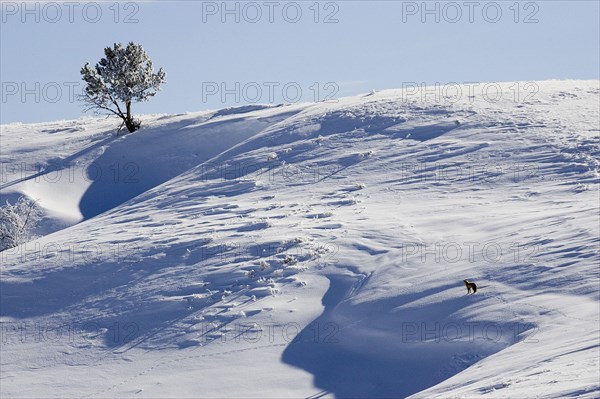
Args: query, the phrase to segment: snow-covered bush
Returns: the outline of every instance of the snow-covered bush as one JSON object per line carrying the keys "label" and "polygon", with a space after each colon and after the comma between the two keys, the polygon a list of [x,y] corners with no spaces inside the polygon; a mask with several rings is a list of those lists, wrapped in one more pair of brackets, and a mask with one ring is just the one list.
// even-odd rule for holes
{"label": "snow-covered bush", "polygon": [[286,255],[283,261],[284,264],[288,265],[292,265],[296,263],[297,263],[297,259],[294,256],[290,255]]}
{"label": "snow-covered bush", "polygon": [[6,205],[0,207],[0,251],[15,247],[28,241],[31,237],[33,229],[41,217],[40,212],[36,205],[35,201],[32,201],[25,197],[20,197],[14,204],[10,204],[7,200]]}
{"label": "snow-covered bush", "polygon": [[[140,128],[140,122],[134,119],[131,112],[131,102],[148,101],[160,89],[160,85],[165,82],[165,72],[161,68],[154,74],[152,61],[141,45],[131,42],[125,48],[119,43],[115,43],[113,47],[105,47],[105,56],[93,67],[87,62],[81,70],[82,78],[87,84],[81,99],[87,104],[86,110],[106,111],[120,117],[123,121],[121,128],[124,124],[130,133]],[[120,106],[124,105],[124,109]]]}

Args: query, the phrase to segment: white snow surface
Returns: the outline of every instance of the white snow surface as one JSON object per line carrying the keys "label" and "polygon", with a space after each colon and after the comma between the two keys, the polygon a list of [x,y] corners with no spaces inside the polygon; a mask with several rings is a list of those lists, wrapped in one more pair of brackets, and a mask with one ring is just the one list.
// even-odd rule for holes
{"label": "white snow surface", "polygon": [[[594,398],[600,396],[599,331],[599,225],[600,92],[598,81],[535,81],[536,94],[513,98],[514,82],[500,84],[505,95],[498,102],[483,97],[421,98],[399,90],[380,91],[330,102],[241,107],[187,114],[142,116],[141,131],[115,136],[116,119],[87,117],[78,120],[30,124],[1,125],[1,202],[25,195],[37,200],[45,215],[35,240],[0,254],[1,397],[126,397],[363,398],[370,397],[457,398]],[[466,295],[465,278],[478,284],[477,294]]]}

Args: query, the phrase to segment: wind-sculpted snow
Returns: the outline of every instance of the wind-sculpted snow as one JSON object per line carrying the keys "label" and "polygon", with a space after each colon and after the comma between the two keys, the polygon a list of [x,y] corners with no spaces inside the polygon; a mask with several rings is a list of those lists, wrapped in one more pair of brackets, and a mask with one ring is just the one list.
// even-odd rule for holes
{"label": "wind-sculpted snow", "polygon": [[[599,394],[598,221],[599,92],[597,81],[557,82],[539,82],[536,98],[492,102],[479,98],[426,101],[406,99],[402,91],[391,90],[324,103],[244,107],[192,114],[144,117],[142,130],[116,138],[105,119],[2,126],[3,169],[2,200],[24,193],[36,198],[47,214],[38,239],[2,253],[0,291],[2,394],[7,396],[100,397],[490,397],[595,397]],[[463,279],[477,282],[477,294],[467,295]],[[89,177],[95,167],[111,179]],[[18,164],[38,165],[16,174]]]}

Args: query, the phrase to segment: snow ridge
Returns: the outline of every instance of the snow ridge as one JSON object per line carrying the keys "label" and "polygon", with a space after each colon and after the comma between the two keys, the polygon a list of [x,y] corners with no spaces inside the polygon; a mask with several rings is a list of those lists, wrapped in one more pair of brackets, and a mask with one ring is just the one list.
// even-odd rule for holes
{"label": "snow ridge", "polygon": [[[39,201],[46,215],[37,240],[1,253],[0,298],[2,394],[8,396],[169,397],[595,397],[599,394],[598,195],[600,147],[597,81],[538,81],[539,92],[528,100],[468,98],[428,101],[391,90],[315,104],[252,106],[177,115],[150,115],[143,117],[143,130],[114,137],[114,121],[94,118],[26,125],[2,125],[2,201],[24,194]],[[478,294],[465,295],[464,278],[478,283]]]}

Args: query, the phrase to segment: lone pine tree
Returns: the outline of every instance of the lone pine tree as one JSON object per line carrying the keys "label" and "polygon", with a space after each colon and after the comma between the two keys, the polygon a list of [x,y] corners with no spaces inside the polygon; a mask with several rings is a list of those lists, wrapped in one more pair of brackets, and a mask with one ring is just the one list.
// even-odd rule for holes
{"label": "lone pine tree", "polygon": [[160,89],[160,85],[165,82],[165,72],[161,68],[154,74],[152,62],[141,45],[131,42],[125,47],[118,43],[104,49],[105,56],[93,67],[87,62],[81,70],[82,78],[86,83],[82,99],[86,104],[86,110],[93,109],[98,112],[107,111],[120,117],[122,121],[121,128],[124,124],[130,133],[140,128],[140,122],[133,118],[131,107],[132,102],[148,101]]}

